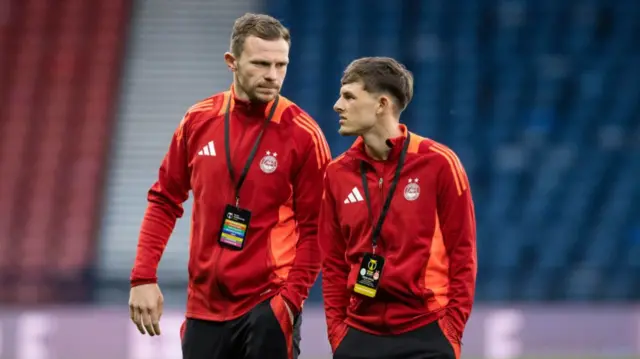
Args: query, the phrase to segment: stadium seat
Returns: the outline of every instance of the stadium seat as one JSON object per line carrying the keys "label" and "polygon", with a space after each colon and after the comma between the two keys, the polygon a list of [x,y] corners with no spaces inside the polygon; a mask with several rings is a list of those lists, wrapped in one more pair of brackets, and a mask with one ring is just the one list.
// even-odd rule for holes
{"label": "stadium seat", "polygon": [[[406,64],[415,76],[415,99],[401,118],[418,133],[444,143],[457,152],[467,168],[476,201],[480,271],[477,298],[482,301],[527,300],[591,300],[607,296],[620,299],[640,296],[640,291],[632,292],[634,275],[625,275],[609,283],[604,277],[618,261],[627,261],[630,270],[639,266],[627,253],[638,253],[638,244],[625,239],[637,227],[640,159],[637,153],[639,118],[637,114],[640,101],[640,51],[635,34],[640,33],[640,3],[630,1],[611,3],[601,0],[566,3],[553,0],[496,2],[488,1],[407,1],[399,5],[381,1],[361,2],[336,0],[284,6],[279,1],[267,1],[268,7],[293,28],[297,42],[292,48],[292,66],[284,93],[316,114],[337,157],[351,142],[335,135],[335,116],[330,109],[339,89],[336,80],[350,60],[362,56],[394,56]],[[329,28],[303,23],[310,11],[320,12],[312,21],[335,24]],[[384,10],[387,15],[375,16]]]}
{"label": "stadium seat", "polygon": [[4,31],[0,44],[8,73],[1,98],[0,167],[2,178],[0,189],[0,280],[2,287],[0,301],[24,304],[87,299],[87,290],[77,293],[57,285],[71,278],[79,283],[91,268],[100,195],[114,101],[122,54],[122,39],[128,18],[129,1],[121,0],[47,2],[35,0],[24,0],[11,2],[12,20]]}

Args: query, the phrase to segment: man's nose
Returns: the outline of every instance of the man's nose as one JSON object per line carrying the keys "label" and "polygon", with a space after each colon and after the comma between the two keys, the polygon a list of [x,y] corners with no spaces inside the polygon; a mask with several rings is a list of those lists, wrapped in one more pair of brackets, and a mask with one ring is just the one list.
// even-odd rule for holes
{"label": "man's nose", "polygon": [[277,72],[275,66],[271,66],[265,75],[265,79],[269,81],[275,81],[277,78],[276,73],[277,75]]}
{"label": "man's nose", "polygon": [[343,109],[340,105],[340,100],[339,100],[334,104],[333,108],[335,112],[340,113],[344,110]]}

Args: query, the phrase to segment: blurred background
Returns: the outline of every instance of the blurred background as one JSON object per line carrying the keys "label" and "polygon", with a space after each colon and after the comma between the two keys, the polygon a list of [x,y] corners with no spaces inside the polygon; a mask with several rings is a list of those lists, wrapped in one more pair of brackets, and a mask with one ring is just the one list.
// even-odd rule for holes
{"label": "blurred background", "polygon": [[[179,329],[186,293],[190,200],[165,253],[158,273],[167,304],[161,339],[136,336],[128,322],[128,281],[147,194],[173,132],[187,108],[200,99],[228,88],[232,78],[223,61],[234,19],[246,12],[265,12],[280,19],[292,32],[291,62],[283,93],[312,115],[324,130],[334,157],[347,149],[354,139],[339,137],[332,105],[337,98],[341,71],[355,57],[378,55],[396,57],[415,74],[415,97],[401,119],[415,132],[448,145],[458,153],[470,177],[477,213],[479,269],[476,306],[463,341],[463,358],[640,358],[640,69],[640,2],[636,0],[322,0],[0,0],[0,359],[180,358]],[[303,327],[303,358],[329,359],[319,282],[308,299]]]}

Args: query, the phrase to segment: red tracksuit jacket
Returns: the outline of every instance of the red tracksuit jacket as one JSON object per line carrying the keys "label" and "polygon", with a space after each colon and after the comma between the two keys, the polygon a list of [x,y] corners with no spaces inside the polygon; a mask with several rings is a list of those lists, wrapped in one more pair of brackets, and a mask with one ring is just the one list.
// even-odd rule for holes
{"label": "red tracksuit jacket", "polygon": [[131,282],[133,286],[157,281],[156,272],[161,256],[177,219],[183,215],[182,204],[192,190],[194,200],[191,223],[188,294],[186,317],[218,321],[231,320],[244,314],[260,302],[278,293],[287,301],[294,313],[299,312],[320,270],[321,262],[317,238],[317,223],[324,171],[331,158],[330,151],[323,134],[315,121],[292,102],[281,96],[273,117],[268,125],[240,192],[240,207],[250,210],[252,215],[244,248],[239,251],[220,246],[218,240],[226,204],[235,204],[234,187],[226,165],[224,139],[224,115],[227,105],[231,100],[230,135],[230,152],[237,182],[273,102],[259,106],[236,99],[232,87],[230,91],[217,94],[198,103],[190,108],[177,129],[159,170],[158,179],[148,193],[148,207],[143,220]]}
{"label": "red tracksuit jacket", "polygon": [[[397,161],[406,138],[407,128],[401,125],[404,135],[390,140],[393,145],[387,161],[374,161],[365,153],[363,141],[360,137],[349,150],[328,165],[324,182],[324,192],[319,223],[319,235],[323,258],[322,280],[329,339],[334,350],[345,335],[348,327],[378,335],[404,333],[437,320],[450,341],[459,342],[473,303],[477,265],[474,210],[467,176],[457,156],[445,146],[412,133],[404,166],[379,239],[376,253],[386,259],[375,299],[356,294],[353,290],[363,254],[372,251],[371,233],[382,207],[395,173]],[[359,166],[361,161],[365,161],[374,222],[370,220],[364,194]]]}

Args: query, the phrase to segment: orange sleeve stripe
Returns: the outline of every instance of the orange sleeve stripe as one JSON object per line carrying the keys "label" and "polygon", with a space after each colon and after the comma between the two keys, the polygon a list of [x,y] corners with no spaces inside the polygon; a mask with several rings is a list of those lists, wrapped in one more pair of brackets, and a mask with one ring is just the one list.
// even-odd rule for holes
{"label": "orange sleeve stripe", "polygon": [[331,160],[331,153],[327,143],[327,141],[322,131],[314,120],[313,120],[307,115],[301,112],[300,119],[308,125],[310,129],[311,129],[316,133],[323,156],[323,165]]}
{"label": "orange sleeve stripe", "polygon": [[461,184],[463,191],[469,188],[469,183],[467,175],[463,165],[458,157],[453,150],[447,148],[442,146],[443,145],[438,145],[444,148],[445,152],[449,153],[457,170],[457,175],[458,173],[461,183]]}
{"label": "orange sleeve stripe", "polygon": [[344,153],[340,155],[334,159],[335,160],[330,161],[328,165],[331,165],[336,163],[340,161],[345,155],[345,153]]}
{"label": "orange sleeve stripe", "polygon": [[445,152],[434,146],[433,147],[432,145],[431,150],[441,155],[446,159],[449,164],[455,184],[457,189],[458,195],[462,195],[463,191],[458,172],[456,169],[456,166],[453,161],[446,152]]}
{"label": "orange sleeve stripe", "polygon": [[316,125],[311,122],[303,113],[302,113],[294,118],[294,122],[310,134],[313,140],[315,149],[318,168],[320,168],[331,160],[329,151],[326,144],[326,140],[324,140],[324,137],[321,132]]}
{"label": "orange sleeve stripe", "polygon": [[321,166],[321,154],[319,148],[318,141],[315,135],[312,130],[311,130],[303,123],[299,120],[299,116],[297,116],[293,118],[293,122],[295,123],[306,132],[311,136],[314,143],[316,159],[319,169]]}
{"label": "orange sleeve stripe", "polygon": [[424,139],[424,138],[420,136],[413,133],[411,133],[411,136],[409,145],[408,149],[408,153],[417,153],[419,150],[420,145]]}
{"label": "orange sleeve stripe", "polygon": [[195,104],[188,109],[188,112],[195,112],[201,110],[205,110],[212,109],[213,107],[213,103],[214,103],[212,98],[209,98]]}
{"label": "orange sleeve stripe", "polygon": [[437,152],[436,149],[441,152],[438,152],[445,157],[449,163],[451,168],[452,174],[457,186],[461,189],[458,191],[460,196],[468,187],[466,180],[466,175],[456,155],[450,150],[441,146],[434,145],[430,148]]}
{"label": "orange sleeve stripe", "polygon": [[207,111],[213,109],[213,103],[214,105],[213,99],[209,98],[195,104],[190,107],[184,115],[181,120],[179,124],[178,128],[176,132],[176,136],[179,141],[181,141],[183,136],[184,127],[191,114],[199,112]]}
{"label": "orange sleeve stripe", "polygon": [[[292,104],[292,102],[286,98],[282,96],[280,96],[277,107],[274,113],[274,115],[271,121],[275,123],[280,123],[283,114]],[[265,112],[265,116],[268,116],[270,112],[273,105],[272,101],[269,106],[268,105]]]}
{"label": "orange sleeve stripe", "polygon": [[183,140],[184,134],[184,124],[186,119],[186,115],[181,122],[175,134],[176,140],[177,142],[181,142]]}
{"label": "orange sleeve stripe", "polygon": [[223,102],[218,112],[218,116],[223,115],[225,112],[226,108],[228,104],[231,99],[231,91],[225,91],[223,94]]}
{"label": "orange sleeve stripe", "polygon": [[462,185],[463,191],[467,189],[469,186],[468,178],[464,167],[459,158],[454,151],[440,144],[435,143],[433,146],[437,146],[440,149],[446,153],[448,153],[450,157],[455,165]]}

